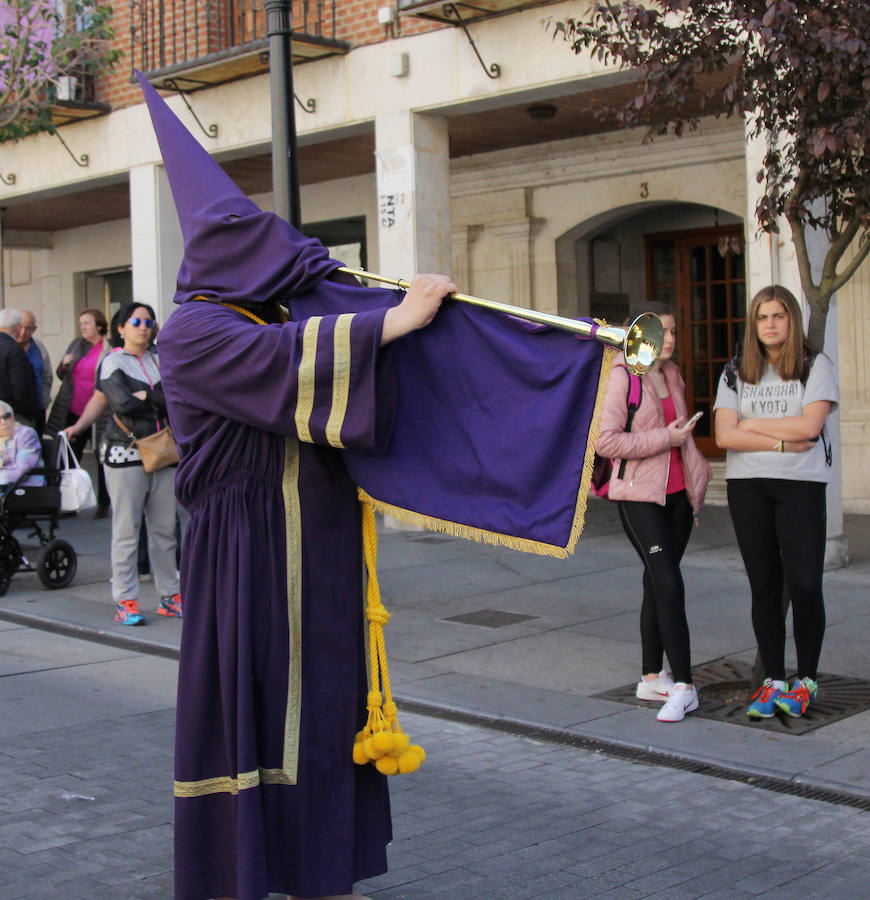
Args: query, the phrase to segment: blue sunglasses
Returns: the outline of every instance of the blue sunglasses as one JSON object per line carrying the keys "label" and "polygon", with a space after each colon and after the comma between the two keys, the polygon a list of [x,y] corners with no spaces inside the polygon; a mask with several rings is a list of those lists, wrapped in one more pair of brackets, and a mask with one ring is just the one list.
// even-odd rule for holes
{"label": "blue sunglasses", "polygon": [[131,317],[128,321],[134,328],[139,327],[142,323],[148,328],[153,328],[155,323],[153,319],[147,318]]}

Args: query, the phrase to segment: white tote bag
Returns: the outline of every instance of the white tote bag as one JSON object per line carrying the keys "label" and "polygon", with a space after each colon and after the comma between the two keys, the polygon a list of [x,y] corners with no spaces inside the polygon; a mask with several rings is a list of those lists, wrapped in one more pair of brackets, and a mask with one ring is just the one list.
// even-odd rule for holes
{"label": "white tote bag", "polygon": [[60,484],[61,502],[61,511],[71,512],[89,509],[98,505],[90,476],[80,465],[70,445],[66,432],[62,431],[57,434],[61,444],[58,453],[58,464],[61,474]]}

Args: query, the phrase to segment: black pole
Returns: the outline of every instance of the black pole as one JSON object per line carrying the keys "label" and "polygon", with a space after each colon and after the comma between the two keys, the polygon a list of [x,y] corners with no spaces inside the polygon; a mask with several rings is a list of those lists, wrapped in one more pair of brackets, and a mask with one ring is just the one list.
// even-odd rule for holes
{"label": "black pole", "polygon": [[291,0],[266,0],[265,7],[267,35],[269,39],[270,67],[270,84],[272,119],[272,172],[274,207],[276,213],[295,227],[301,230],[301,216],[294,107],[294,94],[292,78],[292,5]]}

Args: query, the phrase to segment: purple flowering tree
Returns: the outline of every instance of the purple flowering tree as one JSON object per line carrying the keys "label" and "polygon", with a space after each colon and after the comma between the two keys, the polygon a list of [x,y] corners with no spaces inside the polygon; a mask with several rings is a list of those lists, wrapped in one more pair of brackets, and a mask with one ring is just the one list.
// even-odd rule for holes
{"label": "purple flowering tree", "polygon": [[63,77],[95,73],[114,63],[121,54],[110,45],[114,35],[109,23],[112,8],[100,5],[94,0],[67,3],[62,0],[0,0],[0,141],[15,140],[38,131],[54,131],[49,109],[57,96],[57,85]]}
{"label": "purple flowering tree", "polygon": [[[555,23],[555,35],[564,37],[576,53],[591,53],[603,62],[638,72],[635,92],[628,105],[610,112],[622,127],[647,126],[647,139],[671,131],[679,135],[705,115],[746,117],[749,134],[766,142],[766,153],[755,180],[765,188],[755,210],[760,230],[776,233],[781,216],[790,224],[803,290],[811,309],[808,338],[812,346],[821,348],[831,296],[850,279],[870,252],[870,49],[870,3],[859,0],[687,0],[612,1],[595,2],[585,17]],[[808,228],[826,231],[829,246],[818,279],[814,279],[807,244]]]}

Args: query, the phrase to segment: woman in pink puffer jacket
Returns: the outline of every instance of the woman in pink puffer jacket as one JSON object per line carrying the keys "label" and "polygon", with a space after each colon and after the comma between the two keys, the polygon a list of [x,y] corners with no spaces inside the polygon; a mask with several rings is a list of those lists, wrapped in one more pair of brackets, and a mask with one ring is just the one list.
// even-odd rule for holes
{"label": "woman in pink puffer jacket", "polygon": [[[642,397],[627,432],[629,377],[622,353],[614,359],[601,420],[597,453],[613,460],[608,499],[618,502],[621,523],[644,565],[641,618],[642,676],[635,693],[640,699],[666,701],[657,716],[660,721],[677,722],[699,705],[691,674],[689,633],[685,610],[685,592],[679,565],[691,532],[694,515],[702,506],[711,469],[692,439],[693,423],[687,423],[684,381],[671,357],[675,349],[676,323],[673,311],[663,304],[651,302],[635,313],[655,312],[664,324],[664,346],[658,362],[642,379]],[[673,676],[663,669],[663,653],[667,653]]]}

